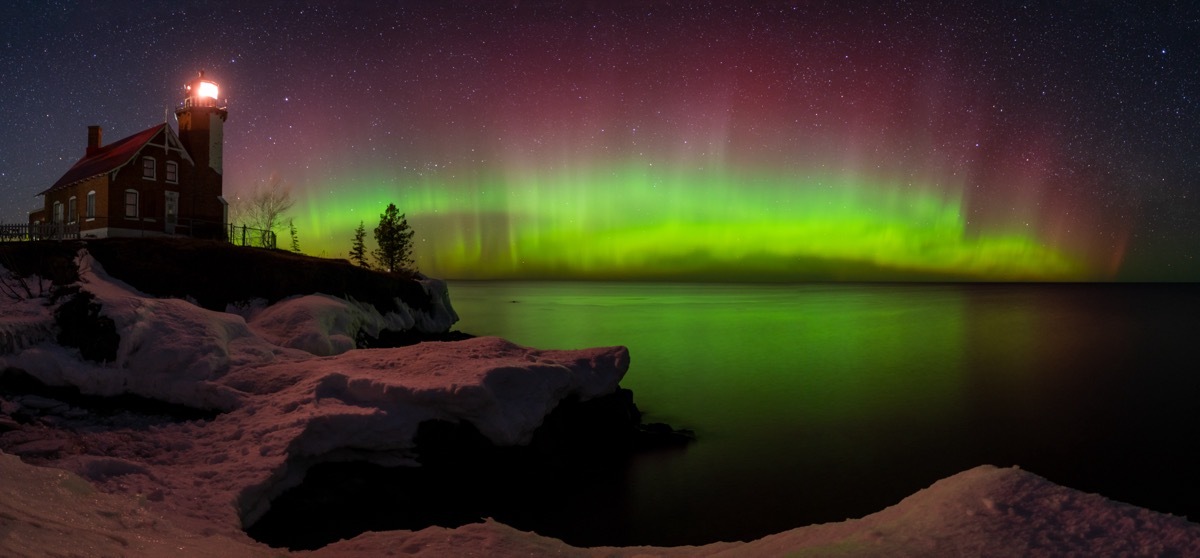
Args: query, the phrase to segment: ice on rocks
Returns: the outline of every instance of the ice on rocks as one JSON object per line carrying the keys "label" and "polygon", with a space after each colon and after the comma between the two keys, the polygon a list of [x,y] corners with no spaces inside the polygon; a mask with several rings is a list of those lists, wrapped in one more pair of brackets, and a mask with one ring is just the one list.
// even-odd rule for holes
{"label": "ice on rocks", "polygon": [[302,350],[314,355],[325,356],[340,354],[355,348],[357,338],[360,334],[378,338],[383,330],[402,331],[413,329],[415,323],[406,306],[398,305],[398,311],[382,315],[371,305],[321,294],[313,294],[286,299],[255,313],[248,323],[257,334],[276,345]]}
{"label": "ice on rocks", "polygon": [[363,326],[363,313],[346,301],[323,295],[308,295],[282,301],[258,313],[250,322],[251,328],[262,337],[277,345],[298,349],[319,356],[326,356],[343,353],[355,347],[355,335]]}

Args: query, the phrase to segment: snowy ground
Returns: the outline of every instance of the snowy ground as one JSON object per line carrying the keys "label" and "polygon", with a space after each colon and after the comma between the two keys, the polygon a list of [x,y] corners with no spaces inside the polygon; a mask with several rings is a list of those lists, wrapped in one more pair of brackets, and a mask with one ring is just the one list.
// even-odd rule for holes
{"label": "snowy ground", "polygon": [[[135,394],[155,400],[214,410],[212,420],[170,420],[127,414],[98,417],[53,398],[28,395],[0,398],[0,472],[0,555],[181,556],[276,556],[289,554],[250,540],[240,528],[263,514],[273,496],[299,482],[310,465],[327,460],[363,459],[388,464],[412,464],[413,435],[424,420],[468,421],[496,444],[524,444],[558,402],[573,395],[585,399],[612,392],[627,370],[629,355],[620,347],[564,351],[535,350],[492,337],[390,349],[354,350],[355,336],[388,328],[446,329],[455,319],[443,286],[431,280],[425,287],[437,301],[428,315],[400,305],[385,317],[370,306],[323,295],[297,297],[266,307],[252,305],[212,313],[183,300],[151,298],[106,275],[101,266],[84,254],[80,259],[81,287],[94,295],[121,335],[115,362],[99,364],[81,359],[78,351],[55,344],[53,315],[46,299],[0,299],[0,370],[17,367],[49,384],[74,386],[93,395]],[[749,543],[722,543],[694,548],[579,549],[490,521],[453,529],[367,533],[311,553],[318,556],[441,555],[695,556],[714,555],[1063,555],[1200,555],[1200,525],[1066,489],[1019,470],[982,467],[950,477],[888,509],[859,520],[800,528]]]}
{"label": "snowy ground", "polygon": [[697,547],[667,548],[574,548],[554,539],[521,532],[492,521],[450,529],[433,527],[422,530],[366,533],[315,551],[291,553],[266,547],[241,535],[201,526],[190,526],[158,508],[150,498],[127,492],[105,493],[83,478],[62,470],[28,465],[13,456],[0,454],[0,553],[6,556],[339,556],[350,557],[407,556],[892,556],[1200,556],[1200,525],[1061,487],[1019,469],[976,468],[947,478],[889,508],[861,519],[799,528],[746,543],[719,543]]}

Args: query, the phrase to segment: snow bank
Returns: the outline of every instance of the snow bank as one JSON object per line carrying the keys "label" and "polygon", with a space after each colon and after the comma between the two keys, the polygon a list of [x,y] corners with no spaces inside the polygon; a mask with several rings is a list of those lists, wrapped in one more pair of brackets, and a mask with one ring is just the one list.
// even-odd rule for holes
{"label": "snow bank", "polygon": [[241,536],[190,530],[171,517],[161,515],[140,496],[99,492],[86,480],[66,471],[27,465],[15,457],[0,453],[0,518],[4,519],[5,535],[0,541],[0,554],[7,556],[74,555],[84,549],[89,556],[295,556],[363,558],[387,555],[426,557],[474,555],[594,557],[670,556],[674,557],[871,556],[1193,556],[1200,555],[1200,527],[1177,517],[1156,513],[1062,487],[1016,468],[979,467],[944,479],[887,509],[860,519],[803,527],[747,543],[718,543],[695,547],[575,548],[555,539],[522,532],[490,520],[453,529],[432,527],[417,531],[369,532],[315,551],[293,553],[270,548]]}
{"label": "snow bank", "polygon": [[415,331],[426,333],[446,332],[459,318],[450,303],[447,284],[441,280],[420,276],[418,280],[430,303],[430,311],[415,310],[399,298],[392,299],[395,310],[381,315],[374,305],[318,293],[286,299],[266,308],[231,308],[230,311],[242,315],[257,334],[277,345],[301,350],[319,356],[340,354],[355,348],[357,339],[361,334],[377,339],[383,331]]}
{"label": "snow bank", "polygon": [[83,250],[77,258],[81,289],[92,295],[101,307],[100,315],[114,320],[120,339],[115,362],[98,365],[80,361],[72,352],[48,343],[53,337],[53,310],[41,299],[22,301],[5,300],[0,320],[0,356],[11,355],[0,364],[24,369],[47,384],[79,386],[85,393],[100,395],[130,393],[164,401],[210,409],[231,410],[240,404],[241,395],[216,381],[232,369],[269,363],[340,354],[353,349],[358,334],[378,337],[384,330],[438,332],[447,330],[458,318],[449,302],[447,286],[440,280],[424,278],[419,281],[432,301],[430,312],[415,310],[396,299],[396,311],[382,315],[371,305],[320,294],[297,296],[266,307],[230,308],[228,312],[212,312],[183,299],[154,298],[107,274],[103,266]]}
{"label": "snow bank", "polygon": [[[565,397],[587,399],[615,391],[629,364],[628,352],[622,347],[564,351],[543,351],[522,347],[498,338],[476,338],[454,342],[437,342],[390,349],[355,350],[337,356],[282,359],[234,369],[206,382],[238,395],[237,406],[212,420],[162,425],[149,429],[122,432],[88,431],[63,434],[59,443],[36,448],[39,458],[89,477],[108,490],[164,495],[157,507],[167,513],[191,518],[233,536],[267,510],[272,497],[301,481],[309,465],[328,460],[364,459],[387,464],[413,463],[414,436],[420,423],[427,420],[467,421],[498,445],[526,443],[543,420]],[[65,368],[68,351],[25,351],[35,359],[54,354]],[[17,433],[5,436],[9,449],[31,440]],[[210,400],[205,395],[194,393],[189,405]],[[78,363],[99,377],[107,370]],[[122,460],[100,462],[80,455]],[[62,374],[60,379],[73,380],[82,375]],[[32,434],[43,440],[48,432],[38,430]]]}
{"label": "snow bank", "polygon": [[984,465],[944,479],[889,508],[861,519],[796,529],[755,541],[738,550],[750,555],[772,556],[790,553],[799,547],[815,554],[836,552],[860,556],[1200,556],[1200,526],[1182,518],[1147,510],[1053,484],[1037,475],[1014,468],[1002,469]]}
{"label": "snow bank", "polygon": [[250,328],[258,335],[276,345],[301,350],[314,355],[325,356],[340,354],[355,348],[357,339],[362,334],[376,339],[385,331],[405,331],[414,330],[426,333],[446,332],[459,319],[449,302],[448,289],[444,281],[422,277],[418,282],[429,297],[431,310],[427,312],[414,309],[398,298],[393,300],[396,311],[381,314],[373,305],[318,293],[290,298],[265,308],[230,308],[230,312],[239,314],[248,321]]}
{"label": "snow bank", "polygon": [[240,316],[206,310],[184,300],[153,298],[106,274],[102,266],[84,252],[79,256],[80,288],[91,294],[101,307],[100,315],[113,320],[120,338],[115,363],[96,364],[81,360],[75,352],[48,342],[0,359],[0,365],[23,369],[47,384],[76,386],[86,393],[100,395],[130,393],[154,399],[201,408],[228,410],[237,406],[241,395],[215,382],[233,367],[254,365],[297,356],[256,336]]}
{"label": "snow bank", "polygon": [[[0,368],[19,368],[48,384],[76,386],[86,394],[111,395],[129,393],[156,400],[225,412],[210,421],[167,424],[116,433],[99,429],[18,430],[4,434],[2,446],[83,475],[108,492],[154,494],[153,506],[161,512],[233,536],[267,509],[270,498],[300,481],[310,465],[327,460],[364,459],[389,464],[412,464],[415,431],[424,420],[468,422],[498,445],[525,444],[546,417],[564,398],[588,399],[615,391],[628,366],[628,352],[620,347],[565,351],[542,351],[518,346],[498,338],[479,338],[450,343],[428,343],[392,349],[351,350],[358,332],[376,336],[382,329],[420,327],[441,331],[457,318],[449,304],[445,283],[427,278],[420,282],[433,299],[430,312],[417,312],[397,302],[397,312],[381,315],[370,306],[318,294],[295,297],[265,308],[242,308],[237,313],[209,311],[185,300],[151,298],[110,275],[84,251],[79,255],[80,288],[95,299],[101,316],[112,320],[119,338],[115,362],[95,363],[81,359],[79,352],[45,341],[0,356]],[[32,319],[51,324],[52,309],[37,306]],[[15,315],[16,301],[7,301],[2,315]]]}
{"label": "snow bank", "polygon": [[133,495],[101,493],[87,481],[67,471],[24,464],[17,457],[0,453],[0,520],[4,534],[0,539],[0,555],[15,557],[54,556],[176,556],[184,557],[253,556],[279,556],[278,552],[241,538],[202,534],[181,528],[147,507],[143,499]]}
{"label": "snow bank", "polygon": [[407,312],[393,313],[383,316],[371,305],[320,294],[315,294],[286,299],[254,314],[249,321],[250,327],[260,336],[277,345],[301,350],[319,356],[340,354],[355,348],[357,334],[364,333],[376,338],[383,329],[399,331],[410,330],[416,321]]}

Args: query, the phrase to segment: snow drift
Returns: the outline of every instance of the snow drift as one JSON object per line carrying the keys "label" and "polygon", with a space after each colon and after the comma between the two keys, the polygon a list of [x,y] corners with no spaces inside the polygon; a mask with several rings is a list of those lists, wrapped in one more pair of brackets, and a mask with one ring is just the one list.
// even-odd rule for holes
{"label": "snow drift", "polygon": [[292,553],[264,546],[240,536],[187,527],[175,517],[162,515],[142,497],[126,493],[104,493],[76,474],[56,469],[31,466],[10,455],[0,454],[0,514],[6,530],[0,549],[7,556],[71,555],[83,548],[92,556],[255,556],[372,557],[385,555],[430,557],[467,555],[596,557],[670,556],[674,557],[871,556],[1191,556],[1200,555],[1200,525],[1062,487],[1015,468],[980,467],[946,478],[882,511],[860,519],[798,528],[751,542],[718,543],[694,547],[575,548],[557,540],[519,531],[490,520],[453,529],[432,527],[417,531],[369,532],[312,552]]}

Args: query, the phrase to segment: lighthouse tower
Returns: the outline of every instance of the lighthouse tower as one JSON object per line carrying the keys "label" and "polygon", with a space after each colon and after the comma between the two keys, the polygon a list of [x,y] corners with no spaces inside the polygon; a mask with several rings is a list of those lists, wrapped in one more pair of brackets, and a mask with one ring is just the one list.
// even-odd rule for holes
{"label": "lighthouse tower", "polygon": [[228,114],[225,104],[220,98],[218,83],[205,78],[202,70],[198,76],[184,86],[184,98],[175,111],[178,124],[178,135],[180,142],[192,160],[191,173],[191,190],[184,189],[180,196],[181,208],[192,212],[196,219],[213,223],[228,223],[228,205],[222,196],[223,184],[223,126]]}
{"label": "lighthouse tower", "polygon": [[206,79],[202,70],[196,79],[185,85],[183,101],[176,111],[180,141],[194,161],[198,171],[203,172],[206,167],[215,172],[219,182],[222,169],[223,125],[227,117],[228,112],[224,104],[219,98],[219,86],[214,81]]}

